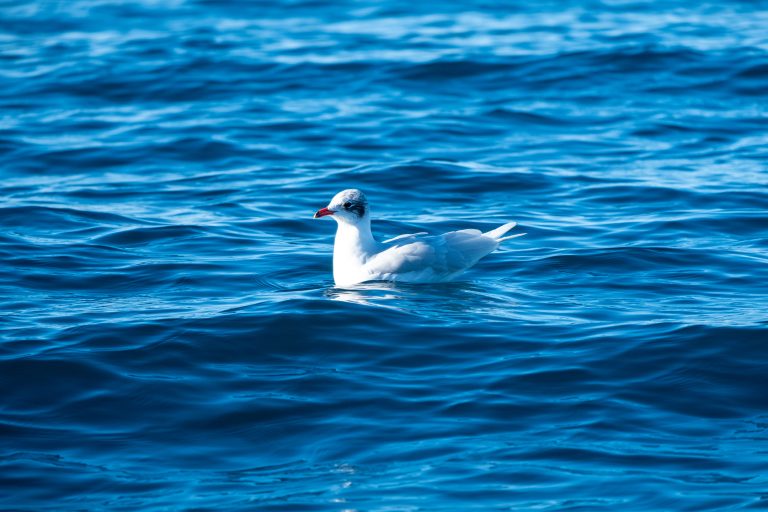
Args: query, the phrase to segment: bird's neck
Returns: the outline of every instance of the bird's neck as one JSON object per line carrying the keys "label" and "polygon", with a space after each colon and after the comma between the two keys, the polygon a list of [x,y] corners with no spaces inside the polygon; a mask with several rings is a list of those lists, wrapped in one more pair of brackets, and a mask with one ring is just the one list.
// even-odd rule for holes
{"label": "bird's neck", "polygon": [[363,271],[363,267],[370,256],[376,253],[378,245],[372,235],[369,218],[365,218],[355,225],[339,221],[335,238],[333,263],[334,271],[334,276],[337,282],[347,280],[343,278]]}
{"label": "bird's neck", "polygon": [[343,222],[339,222],[335,238],[334,251],[334,257],[341,252],[345,254],[354,254],[366,257],[376,252],[377,244],[371,233],[370,218],[365,218],[356,224],[351,224]]}

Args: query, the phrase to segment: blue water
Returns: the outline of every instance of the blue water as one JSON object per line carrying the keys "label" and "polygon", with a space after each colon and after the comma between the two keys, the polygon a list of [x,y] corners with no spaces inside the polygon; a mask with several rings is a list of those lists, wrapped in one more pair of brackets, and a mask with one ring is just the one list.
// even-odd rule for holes
{"label": "blue water", "polygon": [[[491,510],[754,510],[768,504],[768,2],[547,1],[505,6],[493,1],[407,2],[394,0],[245,2],[214,0],[0,2],[0,510],[166,510],[486,511]],[[351,290],[334,289],[331,272],[334,223],[311,218],[339,189],[361,187],[370,199],[379,239],[411,232],[493,227],[514,219],[528,235],[510,241],[454,283],[435,285],[366,284]]]}

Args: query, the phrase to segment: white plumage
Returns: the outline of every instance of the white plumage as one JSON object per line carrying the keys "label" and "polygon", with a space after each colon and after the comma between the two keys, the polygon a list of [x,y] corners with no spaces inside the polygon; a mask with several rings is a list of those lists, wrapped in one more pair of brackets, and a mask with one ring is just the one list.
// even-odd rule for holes
{"label": "white plumage", "polygon": [[327,207],[319,209],[314,218],[331,216],[338,224],[334,247],[333,270],[335,285],[342,287],[357,284],[365,281],[378,280],[429,283],[449,281],[475,264],[482,258],[495,250],[501,242],[524,234],[502,236],[517,225],[514,221],[484,233],[475,229],[467,229],[431,236],[424,233],[404,234],[379,243],[373,238],[370,225],[370,213],[367,200],[362,192],[356,189],[349,189],[336,194]]}

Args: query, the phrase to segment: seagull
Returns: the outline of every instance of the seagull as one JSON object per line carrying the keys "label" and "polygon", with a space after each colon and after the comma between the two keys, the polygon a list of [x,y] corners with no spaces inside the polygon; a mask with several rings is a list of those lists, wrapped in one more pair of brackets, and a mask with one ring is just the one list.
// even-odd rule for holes
{"label": "seagull", "polygon": [[380,242],[375,240],[371,231],[371,217],[368,202],[363,192],[357,189],[347,189],[336,194],[328,205],[315,213],[314,218],[332,217],[337,223],[333,257],[333,276],[336,287],[347,287],[367,281],[377,280],[419,283],[435,283],[449,281],[477,263],[480,259],[494,251],[502,241],[524,235],[503,236],[517,224],[511,221],[485,233],[475,229],[465,229],[431,236],[424,232],[405,234]]}

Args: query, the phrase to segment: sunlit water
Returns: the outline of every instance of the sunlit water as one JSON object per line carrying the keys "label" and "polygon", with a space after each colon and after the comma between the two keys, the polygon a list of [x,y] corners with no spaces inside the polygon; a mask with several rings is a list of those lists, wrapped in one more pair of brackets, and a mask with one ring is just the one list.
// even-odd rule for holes
{"label": "sunlit water", "polygon": [[[0,510],[332,510],[336,511],[581,510],[742,510],[768,508],[768,95],[768,5],[762,2],[536,2],[502,9],[497,2],[299,1],[274,2],[77,0],[70,2],[0,2],[0,312]],[[311,219],[336,191],[357,186],[369,195],[379,239],[410,232],[487,229],[515,219],[528,236],[511,240],[456,282],[437,285],[371,283],[352,289],[335,289],[330,275],[334,222]]]}

